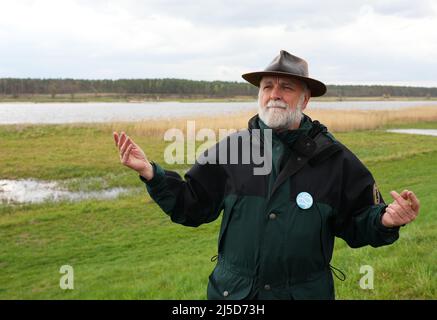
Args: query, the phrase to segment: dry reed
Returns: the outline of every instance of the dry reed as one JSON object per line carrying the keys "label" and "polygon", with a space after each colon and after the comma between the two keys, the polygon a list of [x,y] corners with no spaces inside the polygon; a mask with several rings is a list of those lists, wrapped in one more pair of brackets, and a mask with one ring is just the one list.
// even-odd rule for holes
{"label": "dry reed", "polygon": [[[333,110],[309,109],[305,112],[314,120],[318,120],[329,128],[330,132],[343,132],[359,130],[366,130],[377,129],[389,125],[398,125],[406,123],[426,122],[437,121],[437,107],[417,107],[413,108],[394,110],[366,111],[358,110]],[[123,130],[128,131],[130,135],[153,136],[158,136],[162,137],[165,131],[171,128],[181,129],[185,132],[187,125],[187,121],[195,120],[195,129],[209,128],[218,131],[218,129],[239,129],[246,128],[248,120],[256,113],[256,108],[251,112],[236,113],[218,116],[217,115],[186,118],[151,120],[127,123],[125,122],[115,122],[108,124],[111,130],[119,131]]]}

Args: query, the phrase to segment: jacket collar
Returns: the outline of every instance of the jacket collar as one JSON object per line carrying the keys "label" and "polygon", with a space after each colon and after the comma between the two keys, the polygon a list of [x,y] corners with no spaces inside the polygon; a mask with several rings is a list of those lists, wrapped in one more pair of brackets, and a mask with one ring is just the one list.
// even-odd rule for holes
{"label": "jacket collar", "polygon": [[[277,137],[292,149],[298,153],[307,156],[313,154],[316,148],[316,144],[313,139],[320,131],[314,129],[319,125],[318,121],[313,122],[311,118],[304,114],[304,118],[302,119],[300,127],[296,130],[295,134],[290,134],[295,130],[291,131],[287,131],[273,134],[273,138]],[[261,127],[260,122],[259,115],[257,114],[251,118],[248,123],[248,129],[251,134],[254,133],[253,129],[257,129],[259,133],[259,138],[262,146],[263,142],[263,129],[269,128],[263,122]],[[267,128],[262,128],[265,126]]]}

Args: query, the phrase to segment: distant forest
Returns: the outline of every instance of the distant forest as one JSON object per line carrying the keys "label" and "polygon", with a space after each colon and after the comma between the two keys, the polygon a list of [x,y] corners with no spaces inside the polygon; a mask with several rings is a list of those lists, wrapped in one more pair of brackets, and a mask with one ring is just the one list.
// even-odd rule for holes
{"label": "distant forest", "polygon": [[[31,79],[9,78],[0,78],[0,95],[16,97],[23,95],[49,95],[54,98],[58,94],[93,94],[98,95],[103,94],[134,95],[176,95],[185,97],[198,96],[217,98],[223,98],[241,96],[256,96],[258,92],[257,88],[247,83],[239,82],[211,81],[199,81],[180,79],[135,79],[101,80],[55,79]],[[328,85],[327,97],[422,97],[426,98],[437,97],[437,88],[398,86],[364,85]]]}

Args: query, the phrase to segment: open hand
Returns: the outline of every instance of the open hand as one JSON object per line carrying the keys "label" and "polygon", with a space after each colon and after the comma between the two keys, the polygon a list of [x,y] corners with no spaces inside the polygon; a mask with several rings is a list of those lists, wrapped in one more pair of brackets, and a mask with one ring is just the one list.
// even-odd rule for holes
{"label": "open hand", "polygon": [[123,132],[121,132],[120,136],[117,132],[113,132],[115,143],[119,150],[120,162],[124,165],[138,172],[142,176],[148,180],[153,179],[153,168],[151,164],[148,160],[146,155],[140,147],[128,136]]}

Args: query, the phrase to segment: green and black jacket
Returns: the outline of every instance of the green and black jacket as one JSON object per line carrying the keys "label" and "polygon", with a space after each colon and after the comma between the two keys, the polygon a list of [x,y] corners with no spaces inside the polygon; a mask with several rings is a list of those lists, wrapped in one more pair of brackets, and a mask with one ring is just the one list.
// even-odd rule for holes
{"label": "green and black jacket", "polygon": [[[390,229],[381,225],[381,216],[386,206],[371,174],[352,152],[339,142],[317,121],[313,121],[306,116],[300,126],[308,128],[290,142],[274,133],[272,146],[264,147],[264,125],[256,115],[249,122],[249,128],[230,135],[205,152],[185,175],[185,181],[175,172],[163,170],[158,164],[153,164],[155,172],[154,178],[149,181],[139,177],[144,181],[151,196],[173,222],[193,227],[213,221],[223,212],[222,222],[218,239],[218,255],[217,264],[209,279],[207,299],[335,299],[334,286],[330,265],[336,236],[344,239],[350,247],[356,248],[368,245],[375,247],[391,244],[399,237],[399,228]],[[272,171],[266,175],[254,175],[254,169],[261,166],[257,160],[244,161],[243,147],[238,148],[238,161],[230,161],[230,141],[243,141],[249,137],[253,150],[269,155],[272,160]],[[296,203],[296,197],[301,192],[307,192],[313,197],[313,205],[307,209],[301,209]],[[226,164],[220,161],[227,157]]]}

